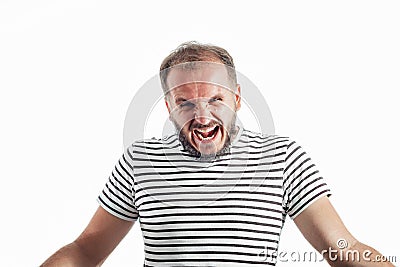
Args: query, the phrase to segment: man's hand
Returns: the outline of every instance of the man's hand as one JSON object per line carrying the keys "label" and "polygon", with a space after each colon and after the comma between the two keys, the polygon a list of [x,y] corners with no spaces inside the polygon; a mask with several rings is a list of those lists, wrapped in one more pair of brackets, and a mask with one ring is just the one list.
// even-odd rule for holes
{"label": "man's hand", "polygon": [[[322,198],[317,200],[297,216],[294,221],[302,233],[312,246],[320,252],[329,263],[332,266],[395,266],[389,262],[385,262],[371,261],[381,256],[382,256],[379,252],[372,248],[357,241],[346,228],[327,197]],[[328,254],[329,250],[336,250],[338,254],[333,257]],[[363,257],[363,253],[367,252],[368,258]],[[345,256],[341,258],[339,257],[340,253]]]}
{"label": "man's hand", "polygon": [[87,267],[94,266],[98,266],[105,261],[108,256],[125,236],[133,226],[134,222],[126,221],[118,218],[112,215],[101,207],[99,207],[88,225],[81,235],[73,242],[60,249],[41,265],[42,267],[59,266],[72,266],[77,267],[82,266]]}

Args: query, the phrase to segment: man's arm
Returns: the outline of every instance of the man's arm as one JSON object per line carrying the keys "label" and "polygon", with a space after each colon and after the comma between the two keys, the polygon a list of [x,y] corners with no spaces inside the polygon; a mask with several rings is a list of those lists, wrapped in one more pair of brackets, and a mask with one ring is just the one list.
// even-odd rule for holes
{"label": "man's arm", "polygon": [[73,242],[65,246],[56,252],[40,266],[44,267],[61,266],[66,267],[70,266],[76,267],[85,266],[83,267],[98,266],[103,262],[125,236],[133,226],[134,222],[123,220],[112,215],[101,207],[99,207],[83,233]]}
{"label": "man's arm", "polygon": [[[305,237],[315,249],[321,253],[331,266],[387,266],[395,266],[388,262],[375,262],[376,256],[382,256],[378,251],[356,240],[346,228],[327,197],[322,197],[309,206],[294,219],[295,223]],[[339,256],[343,255],[342,260]],[[359,256],[359,261],[357,256]]]}

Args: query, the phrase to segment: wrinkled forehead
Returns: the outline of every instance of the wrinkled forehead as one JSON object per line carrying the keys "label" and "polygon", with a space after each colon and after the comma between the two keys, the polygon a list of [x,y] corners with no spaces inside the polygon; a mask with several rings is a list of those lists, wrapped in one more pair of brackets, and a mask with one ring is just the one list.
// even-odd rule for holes
{"label": "wrinkled forehead", "polygon": [[165,87],[165,94],[172,90],[185,87],[188,88],[193,85],[207,85],[225,88],[231,91],[235,91],[236,85],[234,79],[230,73],[234,72],[235,70],[223,64],[219,63],[211,62],[198,61],[196,62],[190,62],[179,64],[165,70],[166,80]]}
{"label": "wrinkled forehead", "polygon": [[169,95],[175,100],[179,99],[192,100],[209,100],[209,98],[215,98],[213,97],[224,98],[233,95],[232,90],[218,85],[207,83],[198,82],[196,83],[188,83],[174,88],[169,91]]}

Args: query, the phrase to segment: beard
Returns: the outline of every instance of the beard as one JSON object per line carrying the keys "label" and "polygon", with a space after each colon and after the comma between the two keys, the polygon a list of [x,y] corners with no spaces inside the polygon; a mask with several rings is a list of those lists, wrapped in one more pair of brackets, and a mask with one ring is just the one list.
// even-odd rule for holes
{"label": "beard", "polygon": [[202,153],[195,148],[191,143],[187,134],[184,133],[184,132],[173,119],[173,125],[174,123],[179,139],[179,140],[183,147],[185,151],[186,151],[191,155],[198,158],[207,159],[211,159],[225,155],[230,152],[230,145],[236,135],[238,131],[236,124],[236,113],[226,129],[222,124],[218,123],[221,128],[225,133],[226,138],[222,148],[214,153],[210,154],[206,154]]}

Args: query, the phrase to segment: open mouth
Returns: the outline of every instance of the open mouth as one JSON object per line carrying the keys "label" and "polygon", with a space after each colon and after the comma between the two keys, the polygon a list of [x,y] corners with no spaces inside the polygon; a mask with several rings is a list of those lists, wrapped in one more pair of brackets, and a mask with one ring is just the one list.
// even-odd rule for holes
{"label": "open mouth", "polygon": [[213,139],[217,134],[219,130],[219,126],[217,125],[214,126],[205,128],[198,129],[194,129],[193,132],[197,139],[201,141],[209,141]]}

